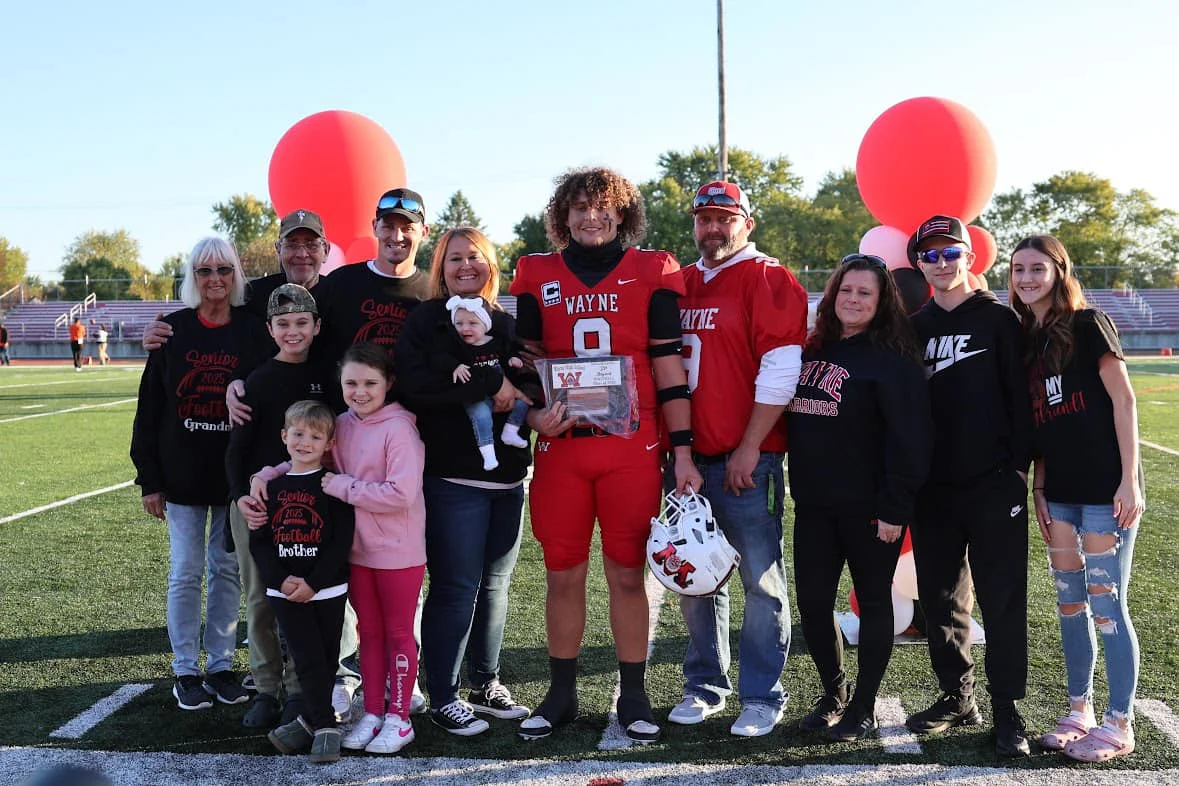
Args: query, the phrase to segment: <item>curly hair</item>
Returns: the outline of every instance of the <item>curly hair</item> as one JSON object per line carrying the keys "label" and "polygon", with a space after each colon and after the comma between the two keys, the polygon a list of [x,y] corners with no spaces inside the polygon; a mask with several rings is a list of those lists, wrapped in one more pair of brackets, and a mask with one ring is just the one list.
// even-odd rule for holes
{"label": "curly hair", "polygon": [[500,274],[495,246],[489,238],[479,229],[467,225],[448,230],[438,240],[433,251],[429,275],[430,292],[432,298],[445,298],[451,295],[446,286],[444,275],[444,264],[448,246],[452,238],[460,237],[469,241],[482,254],[490,269],[490,276],[478,294],[493,308],[501,308],[497,302],[500,280]]}
{"label": "curly hair", "polygon": [[[1066,249],[1057,237],[1046,234],[1027,236],[1017,244],[1012,254],[1029,248],[1042,253],[1054,262],[1056,275],[1050,297],[1051,301],[1042,323],[1038,324],[1034,313],[1017,295],[1009,298],[1012,307],[1019,317],[1026,344],[1025,363],[1029,365],[1035,361],[1038,347],[1042,347],[1045,369],[1059,374],[1071,358],[1075,349],[1075,337],[1073,331],[1073,319],[1075,312],[1088,307],[1080,282],[1075,276],[1072,262]],[[1015,292],[1011,282],[1011,270],[1009,266],[1008,293]]]}
{"label": "curly hair", "polygon": [[614,171],[603,167],[569,170],[555,180],[556,189],[545,210],[544,217],[546,233],[550,241],[558,250],[566,248],[570,244],[571,234],[567,222],[570,206],[575,197],[583,191],[591,201],[604,201],[619,210],[622,217],[618,230],[618,237],[624,245],[638,244],[646,237],[647,221],[643,198],[637,187],[633,183]]}
{"label": "curly hair", "polygon": [[851,255],[829,278],[818,306],[815,326],[806,343],[805,352],[812,353],[833,345],[842,339],[842,324],[835,312],[835,300],[847,272],[854,271],[867,271],[873,273],[878,285],[878,300],[875,313],[865,332],[873,345],[894,351],[916,362],[921,360],[914,332],[904,308],[896,283],[882,259],[864,255]]}

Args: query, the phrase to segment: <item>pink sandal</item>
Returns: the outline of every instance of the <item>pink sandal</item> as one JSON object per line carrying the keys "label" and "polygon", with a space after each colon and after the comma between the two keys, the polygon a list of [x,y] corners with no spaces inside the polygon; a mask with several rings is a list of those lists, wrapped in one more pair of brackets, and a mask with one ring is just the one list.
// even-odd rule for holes
{"label": "pink sandal", "polygon": [[1084,737],[1097,725],[1092,713],[1085,713],[1073,710],[1059,720],[1057,727],[1052,731],[1045,733],[1040,739],[1040,743],[1043,748],[1056,751],[1063,750],[1067,744]]}
{"label": "pink sandal", "polygon": [[1089,732],[1086,736],[1067,744],[1063,749],[1065,754],[1071,758],[1084,762],[1099,762],[1132,753],[1135,747],[1133,734],[1130,729],[1123,730],[1104,724]]}

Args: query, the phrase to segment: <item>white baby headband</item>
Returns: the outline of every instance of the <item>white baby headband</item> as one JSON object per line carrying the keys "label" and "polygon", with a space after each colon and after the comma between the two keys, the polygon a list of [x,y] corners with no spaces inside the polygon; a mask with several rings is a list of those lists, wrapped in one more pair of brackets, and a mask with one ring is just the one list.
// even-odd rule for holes
{"label": "white baby headband", "polygon": [[452,324],[455,320],[455,313],[459,308],[470,312],[480,319],[480,320],[489,331],[492,326],[492,320],[483,299],[479,297],[465,298],[455,295],[448,299],[446,303],[446,307],[451,314]]}

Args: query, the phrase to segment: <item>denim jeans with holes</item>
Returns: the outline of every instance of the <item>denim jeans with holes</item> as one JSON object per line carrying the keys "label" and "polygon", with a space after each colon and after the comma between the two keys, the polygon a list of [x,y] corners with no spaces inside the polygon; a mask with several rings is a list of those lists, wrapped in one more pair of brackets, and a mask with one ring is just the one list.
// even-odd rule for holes
{"label": "denim jeans with holes", "polygon": [[[1132,719],[1140,660],[1138,640],[1128,612],[1127,598],[1135,540],[1139,526],[1124,530],[1119,528],[1111,505],[1087,505],[1059,503],[1049,501],[1049,511],[1053,521],[1071,523],[1078,533],[1078,550],[1083,568],[1076,571],[1063,571],[1050,567],[1057,589],[1059,604],[1085,604],[1085,608],[1077,614],[1059,616],[1070,699],[1092,701],[1097,632],[1101,633],[1104,644],[1107,676],[1110,693],[1107,715],[1117,718]],[[1084,545],[1084,535],[1117,535],[1113,548],[1095,553]],[[1091,592],[1098,587],[1109,590],[1105,592]]]}

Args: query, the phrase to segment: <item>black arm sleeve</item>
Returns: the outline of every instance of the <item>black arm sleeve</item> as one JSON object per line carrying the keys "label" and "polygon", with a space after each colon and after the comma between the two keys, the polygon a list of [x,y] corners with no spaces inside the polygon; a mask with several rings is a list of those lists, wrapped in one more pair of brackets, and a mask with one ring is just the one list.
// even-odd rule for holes
{"label": "black arm sleeve", "polygon": [[542,337],[542,322],[539,304],[532,294],[522,294],[517,297],[517,311],[515,321],[516,336],[525,341],[540,341]]}
{"label": "black arm sleeve", "polygon": [[682,334],[679,308],[678,303],[678,293],[665,289],[657,289],[652,295],[648,312],[648,327],[650,340],[663,340],[680,338]]}

